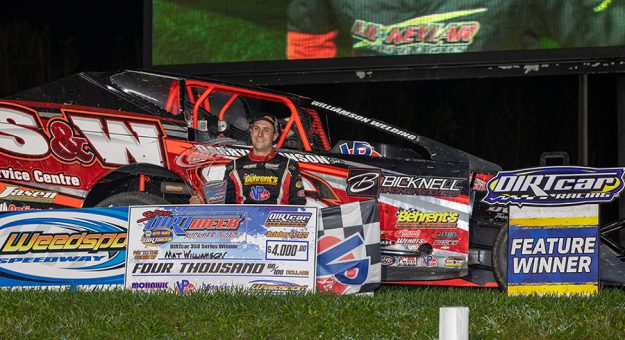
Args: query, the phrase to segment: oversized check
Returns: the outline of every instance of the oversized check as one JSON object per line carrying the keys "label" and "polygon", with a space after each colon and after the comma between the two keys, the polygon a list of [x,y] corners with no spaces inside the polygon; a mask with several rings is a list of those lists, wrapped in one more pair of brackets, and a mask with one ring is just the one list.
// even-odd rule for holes
{"label": "oversized check", "polygon": [[128,246],[126,268],[125,287],[134,290],[174,290],[181,293],[197,291],[246,290],[276,293],[315,291],[317,208],[295,206],[241,205],[231,205],[175,206],[154,206],[130,207],[129,215]]}

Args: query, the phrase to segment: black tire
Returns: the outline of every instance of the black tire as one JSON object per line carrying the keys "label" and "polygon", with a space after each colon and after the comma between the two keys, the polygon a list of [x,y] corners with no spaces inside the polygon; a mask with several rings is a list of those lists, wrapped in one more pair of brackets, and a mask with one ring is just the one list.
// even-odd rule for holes
{"label": "black tire", "polygon": [[500,229],[494,242],[491,254],[491,260],[493,272],[500,289],[505,290],[507,287],[507,261],[508,239],[508,227],[506,226]]}
{"label": "black tire", "polygon": [[125,206],[148,205],[160,205],[171,204],[166,200],[158,196],[151,194],[143,192],[122,192],[109,197],[98,203],[95,207],[112,207]]}

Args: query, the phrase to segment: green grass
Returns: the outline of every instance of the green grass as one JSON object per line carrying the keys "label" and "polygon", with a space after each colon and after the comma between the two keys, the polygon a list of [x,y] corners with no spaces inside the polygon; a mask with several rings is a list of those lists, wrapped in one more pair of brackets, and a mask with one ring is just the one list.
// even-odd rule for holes
{"label": "green grass", "polygon": [[238,61],[277,60],[286,59],[285,51],[286,45],[286,10],[289,0],[274,0],[270,2],[245,0],[231,2],[225,1],[178,1],[156,0],[153,4],[153,65],[176,64],[210,63]]}
{"label": "green grass", "polygon": [[509,297],[497,290],[446,288],[398,287],[383,287],[373,297],[357,296],[309,295],[272,296],[217,294],[195,294],[184,296],[165,293],[133,293],[125,291],[104,292],[0,291],[0,338],[69,338],[176,338],[180,337],[231,338],[436,338],[438,330],[438,309],[442,306],[468,306],[470,310],[470,335],[472,339],[488,338],[516,339],[622,338],[625,333],[625,291],[608,288],[595,297]]}

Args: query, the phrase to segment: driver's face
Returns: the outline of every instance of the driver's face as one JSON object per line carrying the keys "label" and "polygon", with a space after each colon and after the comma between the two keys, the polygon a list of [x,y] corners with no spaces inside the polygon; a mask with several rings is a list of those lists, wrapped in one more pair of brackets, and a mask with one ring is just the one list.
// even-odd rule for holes
{"label": "driver's face", "polygon": [[274,130],[274,126],[270,123],[266,121],[261,120],[256,122],[252,125],[251,132],[251,138],[255,153],[263,155],[261,154],[269,153],[272,147],[273,142],[277,139],[278,135]]}

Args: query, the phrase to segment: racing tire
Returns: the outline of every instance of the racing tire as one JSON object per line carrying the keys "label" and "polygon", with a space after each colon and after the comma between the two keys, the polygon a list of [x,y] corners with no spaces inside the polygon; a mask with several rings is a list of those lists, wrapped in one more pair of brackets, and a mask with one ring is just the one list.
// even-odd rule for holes
{"label": "racing tire", "polygon": [[491,260],[493,273],[498,284],[501,290],[506,290],[507,286],[507,261],[508,239],[508,226],[501,227],[496,237],[491,253]]}
{"label": "racing tire", "polygon": [[109,197],[98,203],[95,207],[111,207],[126,206],[149,205],[162,205],[171,204],[166,200],[158,196],[151,194],[143,192],[122,192]]}

